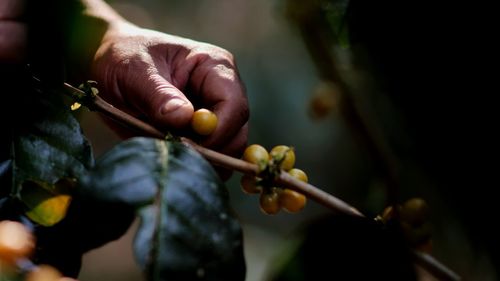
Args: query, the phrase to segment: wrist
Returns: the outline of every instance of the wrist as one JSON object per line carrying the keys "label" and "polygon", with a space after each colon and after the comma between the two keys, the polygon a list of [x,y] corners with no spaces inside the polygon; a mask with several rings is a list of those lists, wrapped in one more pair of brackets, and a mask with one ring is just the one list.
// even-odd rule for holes
{"label": "wrist", "polygon": [[77,6],[67,10],[71,11],[64,15],[68,24],[65,31],[65,56],[67,75],[68,80],[74,82],[79,83],[90,78],[91,68],[96,53],[103,44],[115,37],[123,30],[135,27],[119,15],[110,7],[104,2],[100,0],[79,0]]}

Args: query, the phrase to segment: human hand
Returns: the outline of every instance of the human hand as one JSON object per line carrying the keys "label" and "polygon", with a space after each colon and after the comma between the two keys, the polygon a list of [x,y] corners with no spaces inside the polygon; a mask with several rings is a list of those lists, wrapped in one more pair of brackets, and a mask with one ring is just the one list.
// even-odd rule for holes
{"label": "human hand", "polygon": [[[209,136],[201,140],[201,144],[229,155],[239,156],[245,147],[247,140],[247,122],[249,113],[246,95],[231,54],[225,50],[215,46],[124,24],[107,32],[95,56],[92,68],[92,76],[99,84],[103,98],[117,107],[150,123],[160,129],[172,129],[185,130],[189,125],[193,112],[193,104],[212,110],[217,116],[219,121],[216,130]],[[120,130],[121,136],[130,136],[130,134]]]}
{"label": "human hand", "polygon": [[27,37],[27,31],[26,24],[20,19],[24,11],[25,4],[25,0],[0,0],[0,63],[14,63],[21,62],[25,58]]}

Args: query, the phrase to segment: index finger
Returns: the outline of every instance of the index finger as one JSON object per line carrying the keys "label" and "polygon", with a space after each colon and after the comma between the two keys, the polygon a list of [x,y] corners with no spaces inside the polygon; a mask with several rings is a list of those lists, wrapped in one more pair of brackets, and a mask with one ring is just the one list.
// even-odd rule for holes
{"label": "index finger", "polygon": [[191,81],[201,81],[193,84],[195,93],[201,101],[203,105],[214,111],[218,118],[218,125],[215,130],[208,138],[203,141],[203,145],[217,149],[232,141],[237,135],[241,127],[243,127],[249,118],[249,113],[247,97],[242,83],[235,66],[231,62],[223,61],[209,61],[204,65],[200,65],[192,74]]}

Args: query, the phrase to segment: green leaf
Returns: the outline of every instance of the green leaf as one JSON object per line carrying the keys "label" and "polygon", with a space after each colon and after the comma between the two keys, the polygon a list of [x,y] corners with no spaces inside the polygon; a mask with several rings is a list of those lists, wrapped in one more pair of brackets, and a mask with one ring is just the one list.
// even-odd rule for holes
{"label": "green leaf", "polygon": [[[93,165],[93,160],[91,148],[84,136],[78,122],[70,112],[69,107],[64,104],[60,93],[48,91],[39,91],[33,90],[23,99],[17,101],[15,105],[19,112],[13,118],[14,122],[10,139],[10,158],[1,163],[0,176],[2,182],[8,182],[11,187],[10,195],[19,199],[24,202],[28,216],[37,223],[46,226],[52,225],[63,219],[69,200],[62,200],[56,184],[62,180],[78,178],[87,169]],[[28,183],[36,183],[35,185],[31,184],[27,191],[23,193],[23,187]],[[70,189],[65,193],[71,193]]]}
{"label": "green leaf", "polygon": [[135,138],[122,143],[106,154],[86,176],[82,177],[81,188],[83,193],[111,203],[126,203],[135,207],[141,219],[141,224],[135,238],[134,247],[137,260],[148,276],[148,280],[245,280],[245,264],[243,254],[241,229],[229,205],[228,193],[209,163],[193,150],[182,144],[144,138]]}
{"label": "green leaf", "polygon": [[11,149],[14,167],[13,193],[18,196],[24,180],[30,180],[52,184],[63,178],[76,178],[94,163],[91,148],[84,136],[78,122],[71,114],[68,107],[63,104],[59,93],[46,92],[32,97],[33,101],[26,105],[26,114],[30,114],[33,118],[25,118],[19,129],[13,136]]}
{"label": "green leaf", "polygon": [[[55,185],[50,185],[28,180],[23,183],[21,194],[23,201],[27,208],[26,215],[28,217],[33,221],[43,226],[52,226],[59,222],[65,217],[72,198],[66,186],[67,180],[58,181]],[[49,190],[54,190],[54,192],[50,192]]]}
{"label": "green leaf", "polygon": [[[23,70],[21,75],[10,75],[12,70],[9,68],[7,77],[16,82],[6,88],[2,87],[4,96],[1,104],[5,110],[0,113],[3,117],[0,121],[4,135],[0,140],[0,219],[17,220],[32,228],[37,238],[37,248],[32,259],[38,263],[54,265],[68,276],[76,277],[80,266],[82,252],[116,238],[123,233],[128,225],[119,229],[116,222],[122,222],[124,217],[131,221],[130,216],[123,216],[110,222],[109,217],[120,208],[106,209],[106,216],[86,217],[105,209],[94,204],[84,204],[73,199],[69,209],[56,207],[65,201],[51,202],[55,196],[72,193],[73,189],[61,188],[61,186],[78,178],[85,170],[94,164],[90,146],[83,135],[78,122],[70,112],[69,106],[63,103],[62,93],[47,90],[34,89],[34,86],[41,88],[41,82],[33,86],[31,74]],[[113,233],[103,226],[112,228]],[[4,75],[1,81],[6,81]],[[107,220],[105,225],[101,220]],[[30,216],[31,220],[24,216]]]}

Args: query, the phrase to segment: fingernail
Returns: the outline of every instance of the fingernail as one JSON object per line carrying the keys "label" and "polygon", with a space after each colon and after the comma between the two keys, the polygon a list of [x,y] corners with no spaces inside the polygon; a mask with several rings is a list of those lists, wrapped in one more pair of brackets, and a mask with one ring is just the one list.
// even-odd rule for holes
{"label": "fingernail", "polygon": [[164,115],[168,114],[175,111],[186,104],[187,104],[186,101],[179,99],[175,98],[170,100],[165,104],[163,106],[161,109],[161,114]]}

